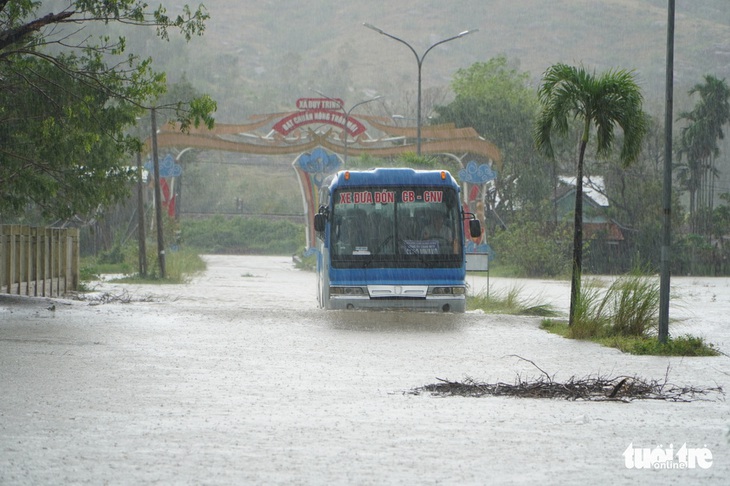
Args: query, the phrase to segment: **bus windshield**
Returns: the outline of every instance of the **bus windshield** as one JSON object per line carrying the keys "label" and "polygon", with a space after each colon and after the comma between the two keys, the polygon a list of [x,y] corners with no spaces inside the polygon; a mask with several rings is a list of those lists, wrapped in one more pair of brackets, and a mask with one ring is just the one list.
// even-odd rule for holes
{"label": "bus windshield", "polygon": [[371,187],[360,189],[351,187],[339,189],[333,194],[331,218],[331,257],[333,266],[341,268],[376,267],[456,267],[461,265],[463,246],[460,229],[461,220],[457,194],[453,188],[443,187]]}

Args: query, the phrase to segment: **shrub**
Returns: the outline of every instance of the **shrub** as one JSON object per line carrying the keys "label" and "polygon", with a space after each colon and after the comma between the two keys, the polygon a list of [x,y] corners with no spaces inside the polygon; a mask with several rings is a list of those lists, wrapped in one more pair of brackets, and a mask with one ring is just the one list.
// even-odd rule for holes
{"label": "shrub", "polygon": [[202,220],[187,220],[182,223],[182,239],[184,244],[197,249],[204,253],[217,253],[281,254],[292,254],[302,247],[305,240],[305,226],[287,221],[237,217],[233,218],[225,218],[220,215],[213,218]]}
{"label": "shrub", "polygon": [[[192,249],[186,248],[181,250],[167,252],[165,261],[166,275],[166,279],[173,283],[185,283],[189,282],[192,276],[205,270],[206,266],[201,257]],[[158,275],[159,267],[156,265],[152,267],[148,266],[148,270],[153,267],[152,275]]]}
{"label": "shrub", "polygon": [[508,229],[495,233],[490,241],[500,262],[515,269],[521,277],[553,277],[567,275],[570,268],[570,251],[572,240],[568,230],[564,228],[556,229],[551,229],[542,224],[534,222],[521,222],[510,225]]}

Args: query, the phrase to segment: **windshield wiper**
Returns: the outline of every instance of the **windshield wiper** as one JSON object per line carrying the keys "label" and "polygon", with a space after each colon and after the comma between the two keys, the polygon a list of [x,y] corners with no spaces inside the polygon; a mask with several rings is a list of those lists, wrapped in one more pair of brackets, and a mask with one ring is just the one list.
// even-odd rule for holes
{"label": "windshield wiper", "polygon": [[383,247],[390,241],[393,239],[393,235],[390,235],[381,242],[376,249],[371,252],[371,257],[363,263],[363,268],[367,268],[373,261],[376,255],[378,255]]}

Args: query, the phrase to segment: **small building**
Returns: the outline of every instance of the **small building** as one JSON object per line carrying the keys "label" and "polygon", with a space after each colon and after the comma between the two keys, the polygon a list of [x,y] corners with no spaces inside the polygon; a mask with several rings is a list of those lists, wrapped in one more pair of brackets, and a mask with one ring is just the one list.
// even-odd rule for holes
{"label": "small building", "polygon": [[[610,203],[603,193],[604,186],[602,177],[585,178],[583,184],[583,228],[584,250],[584,270],[593,273],[611,273],[624,272],[628,270],[625,255],[627,248],[624,231],[619,223],[607,216],[607,209]],[[556,222],[572,226],[574,220],[575,196],[576,192],[575,178],[561,177],[553,198]]]}

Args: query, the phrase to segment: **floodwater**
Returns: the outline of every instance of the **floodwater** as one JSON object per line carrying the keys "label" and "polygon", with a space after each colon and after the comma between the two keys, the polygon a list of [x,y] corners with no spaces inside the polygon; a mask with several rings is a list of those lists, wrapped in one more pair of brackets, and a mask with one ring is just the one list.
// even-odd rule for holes
{"label": "floodwater", "polygon": [[[729,388],[730,358],[673,358],[630,356],[599,345],[563,339],[540,330],[538,318],[487,315],[475,312],[458,315],[397,312],[326,312],[316,308],[316,276],[294,269],[290,257],[208,257],[208,270],[185,286],[149,286],[100,283],[93,295],[123,295],[128,302],[75,301],[0,297],[0,484],[525,484],[629,483],[664,484],[726,484],[730,473],[730,409],[720,393],[681,403],[660,401],[594,402],[537,399],[440,397],[410,393],[416,388],[445,379],[512,383],[518,379],[541,378],[543,370],[559,381],[575,377],[627,375],[684,385]],[[730,279],[686,279],[677,281],[677,328],[703,337],[729,353]],[[625,451],[671,445],[713,455],[709,468],[673,459],[663,470],[627,467]],[[568,282],[492,280],[487,283],[492,293],[518,286],[525,294],[561,309],[567,308]],[[486,289],[487,277],[468,277],[473,290]]]}

